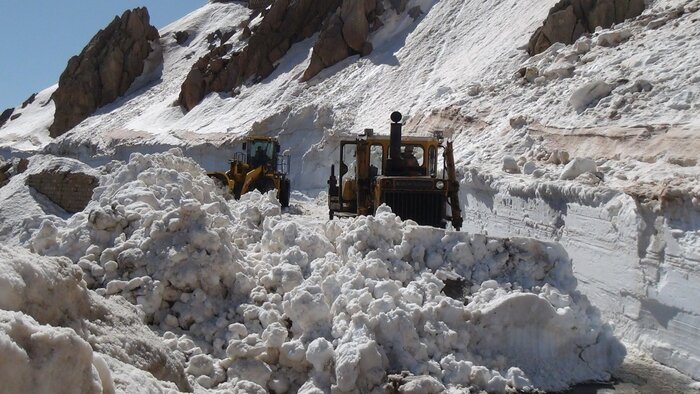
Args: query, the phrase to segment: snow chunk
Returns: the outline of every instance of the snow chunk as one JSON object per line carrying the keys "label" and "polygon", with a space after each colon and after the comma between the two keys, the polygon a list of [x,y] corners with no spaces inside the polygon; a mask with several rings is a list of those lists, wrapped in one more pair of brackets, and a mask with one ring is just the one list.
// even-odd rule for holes
{"label": "snow chunk", "polygon": [[569,100],[570,103],[578,113],[582,113],[587,108],[601,99],[609,95],[613,91],[613,86],[601,80],[595,80],[584,85],[573,92]]}
{"label": "snow chunk", "polygon": [[0,349],[2,356],[0,363],[0,380],[5,392],[52,392],[58,387],[69,387],[77,392],[98,393],[113,386],[110,375],[102,363],[98,362],[99,368],[93,364],[93,352],[91,346],[71,329],[41,325],[31,317],[18,312],[0,310]]}
{"label": "snow chunk", "polygon": [[593,173],[597,172],[597,167],[596,163],[592,159],[586,158],[575,158],[565,166],[560,176],[560,179],[565,180],[570,180],[574,179],[580,175],[588,172]]}

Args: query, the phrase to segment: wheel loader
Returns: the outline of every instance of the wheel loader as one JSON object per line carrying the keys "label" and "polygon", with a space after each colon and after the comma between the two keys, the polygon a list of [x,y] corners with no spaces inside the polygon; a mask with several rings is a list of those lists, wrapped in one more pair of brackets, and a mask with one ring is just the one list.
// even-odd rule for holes
{"label": "wheel loader", "polygon": [[331,173],[328,183],[329,218],[362,215],[372,215],[380,205],[386,203],[400,218],[413,220],[420,224],[444,228],[449,221],[457,231],[462,227],[461,210],[458,197],[459,184],[456,178],[452,141],[447,140],[439,133],[429,136],[402,137],[402,115],[395,111],[391,116],[390,135],[374,135],[373,129],[367,129],[356,138],[340,141],[339,175],[335,176],[335,165],[331,165]]}
{"label": "wheel loader", "polygon": [[289,156],[280,153],[280,145],[277,139],[272,137],[249,137],[243,144],[243,152],[236,153],[233,160],[230,160],[230,169],[226,172],[213,172],[206,174],[218,184],[229,192],[235,199],[239,199],[242,195],[252,190],[258,190],[262,193],[275,189],[277,190],[277,197],[283,208],[288,207],[290,198],[290,181],[288,177],[289,167]]}

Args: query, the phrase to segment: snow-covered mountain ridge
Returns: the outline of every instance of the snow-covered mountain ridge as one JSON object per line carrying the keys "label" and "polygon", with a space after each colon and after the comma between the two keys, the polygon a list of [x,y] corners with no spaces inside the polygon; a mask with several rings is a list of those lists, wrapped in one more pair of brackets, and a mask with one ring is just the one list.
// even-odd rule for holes
{"label": "snow-covered mountain ridge", "polygon": [[[508,237],[525,236],[561,242],[571,259],[579,288],[614,326],[616,335],[627,345],[638,347],[659,361],[700,379],[700,313],[695,302],[700,294],[700,175],[699,163],[700,41],[698,1],[666,0],[651,1],[641,16],[577,40],[573,45],[556,44],[532,58],[523,49],[556,1],[414,1],[409,6],[420,6],[424,14],[417,18],[389,12],[381,28],[369,36],[374,50],[366,57],[355,56],[325,70],[306,83],[300,80],[310,61],[314,38],[293,45],[270,76],[257,84],[244,84],[236,95],[211,94],[187,113],[176,102],[184,79],[194,62],[209,51],[206,36],[216,30],[239,26],[251,12],[239,3],[213,3],[160,30],[163,65],[160,79],[127,94],[54,141],[47,137],[54,104],[48,100],[55,86],[39,93],[34,102],[16,112],[22,115],[0,128],[0,152],[7,156],[39,151],[76,157],[89,164],[102,165],[113,159],[126,160],[132,152],[158,152],[177,146],[208,170],[224,168],[240,137],[250,134],[278,135],[293,157],[292,177],[295,189],[312,194],[324,187],[339,138],[369,127],[384,132],[390,111],[399,110],[410,117],[407,128],[411,132],[447,129],[454,139],[460,168],[465,231]],[[567,158],[592,158],[595,168],[573,179],[561,179]],[[186,46],[177,43],[173,34],[185,30],[192,33]],[[236,33],[231,41],[234,51],[244,45]]]}

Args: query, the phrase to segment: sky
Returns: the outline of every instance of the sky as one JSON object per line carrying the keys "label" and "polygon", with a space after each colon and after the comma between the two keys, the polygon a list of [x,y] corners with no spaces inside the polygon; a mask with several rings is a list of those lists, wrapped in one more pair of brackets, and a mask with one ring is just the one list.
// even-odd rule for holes
{"label": "sky", "polygon": [[207,0],[154,0],[150,1],[118,0],[64,0],[60,1],[20,0],[0,0],[0,112],[6,108],[18,106],[33,93],[38,92],[58,82],[61,73],[65,68],[70,57],[78,54],[94,35],[126,10],[141,6],[148,8],[152,24],[159,29],[205,4]]}

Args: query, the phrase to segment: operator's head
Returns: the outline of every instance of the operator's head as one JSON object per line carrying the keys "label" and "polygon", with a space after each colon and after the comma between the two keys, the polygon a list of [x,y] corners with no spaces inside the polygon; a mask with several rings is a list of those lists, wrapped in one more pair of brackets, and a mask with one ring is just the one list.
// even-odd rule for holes
{"label": "operator's head", "polygon": [[407,153],[413,153],[413,146],[409,145],[407,147],[406,145],[404,151]]}

